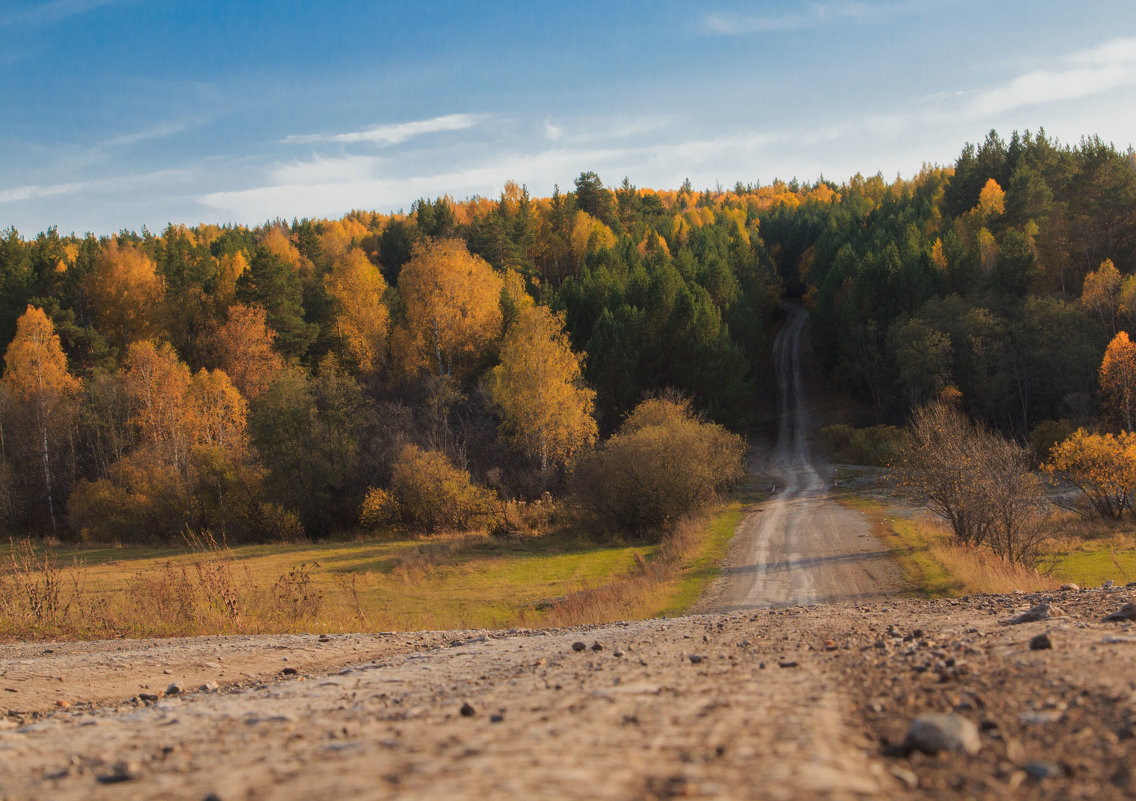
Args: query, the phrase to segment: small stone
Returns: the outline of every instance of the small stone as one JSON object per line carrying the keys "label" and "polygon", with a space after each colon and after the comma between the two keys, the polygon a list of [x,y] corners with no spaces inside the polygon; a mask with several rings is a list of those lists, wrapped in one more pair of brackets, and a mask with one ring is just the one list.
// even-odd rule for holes
{"label": "small stone", "polygon": [[460,710],[461,716],[466,717],[472,717],[476,715],[476,711],[474,707],[466,701],[462,706]]}
{"label": "small stone", "polygon": [[1104,621],[1129,621],[1136,620],[1136,602],[1131,602],[1126,604],[1117,611],[1105,617]]}
{"label": "small stone", "polygon": [[613,656],[617,658],[623,657],[624,653],[624,652],[618,649],[613,652]]}
{"label": "small stone", "polygon": [[580,641],[572,643],[572,650],[578,652],[584,651],[587,647],[585,643]]}
{"label": "small stone", "polygon": [[908,749],[916,749],[929,754],[934,754],[944,751],[964,752],[970,755],[976,755],[981,749],[981,740],[977,726],[972,721],[955,714],[930,713],[918,716],[913,721],[903,742]]}
{"label": "small stone", "polygon": [[1080,590],[1080,586],[1078,584],[1070,582],[1061,585],[1060,589],[1063,591],[1071,591],[1075,592]]}
{"label": "small stone", "polygon": [[185,692],[185,688],[179,683],[176,682],[169,684],[165,691],[166,695],[178,695]]}
{"label": "small stone", "polygon": [[296,668],[292,667],[284,667],[281,672],[282,675],[295,675],[299,672]]}
{"label": "small stone", "polygon": [[57,706],[61,708],[66,709],[70,707],[70,703],[66,700],[60,699],[55,702]]}
{"label": "small stone", "polygon": [[1027,775],[1031,778],[1038,781],[1053,777],[1061,776],[1064,772],[1061,766],[1052,763],[1041,761],[1032,761],[1026,765],[1024,769]]}
{"label": "small stone", "polygon": [[212,693],[219,691],[219,685],[215,682],[210,681],[205,683],[199,687],[199,692]]}
{"label": "small stone", "polygon": [[1029,643],[1030,650],[1048,650],[1053,648],[1053,643],[1048,631],[1037,635],[1032,638]]}
{"label": "small stone", "polygon": [[703,661],[703,657],[698,654],[690,654],[688,657],[690,662],[693,664],[698,664]]}
{"label": "small stone", "polygon": [[603,645],[596,640],[591,647],[592,652],[599,652],[603,651]]}
{"label": "small stone", "polygon": [[890,769],[891,774],[897,779],[911,789],[918,787],[919,781],[918,776],[912,771],[900,765],[893,765]]}
{"label": "small stone", "polygon": [[798,660],[780,660],[778,663],[779,667],[784,668],[794,668],[799,666]]}
{"label": "small stone", "polygon": [[837,650],[837,645],[834,640],[828,639],[824,641],[823,647],[825,651],[832,651]]}
{"label": "small stone", "polygon": [[1111,579],[1105,581],[1102,585],[1103,588],[1110,588],[1114,587],[1114,581]]}
{"label": "small stone", "polygon": [[1011,624],[1020,624],[1030,622],[1035,622],[1063,615],[1062,611],[1054,605],[1046,603],[1041,603],[1007,621]]}
{"label": "small stone", "polygon": [[135,780],[141,776],[141,767],[138,762],[130,761],[120,761],[113,766],[110,773],[98,775],[96,779],[99,783],[106,784],[112,784]]}
{"label": "small stone", "polygon": [[161,698],[161,694],[151,693],[139,693],[137,697],[141,701],[148,704],[157,702]]}
{"label": "small stone", "polygon": [[504,721],[504,713],[498,712],[500,713],[495,713],[490,716],[490,723],[500,723]]}

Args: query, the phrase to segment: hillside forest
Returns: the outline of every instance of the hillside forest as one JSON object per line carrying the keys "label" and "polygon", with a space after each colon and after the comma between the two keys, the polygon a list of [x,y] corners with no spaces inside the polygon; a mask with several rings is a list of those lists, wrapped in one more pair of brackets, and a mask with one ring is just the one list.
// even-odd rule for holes
{"label": "hillside forest", "polygon": [[848,423],[901,425],[920,405],[950,395],[971,418],[1042,451],[1083,425],[1131,429],[1132,403],[1099,384],[1105,349],[1136,321],[1136,160],[1093,137],[1069,146],[1030,131],[1003,139],[993,131],[946,167],[926,166],[912,179],[856,176],[846,181],[652,190],[582,172],[570,190],[539,199],[510,181],[497,198],[419,200],[405,215],[355,211],[338,220],[276,220],[257,227],[171,224],[160,233],[126,231],[102,237],[4,231],[0,240],[0,517],[12,533],[98,541],[174,542],[187,531],[221,534],[231,542],[313,538],[394,524],[425,532],[489,519],[508,529],[510,504],[569,496],[615,534],[656,530],[740,474],[742,431],[753,424],[768,386],[766,350],[783,295],[802,299],[811,312],[812,343],[831,394],[846,399]]}

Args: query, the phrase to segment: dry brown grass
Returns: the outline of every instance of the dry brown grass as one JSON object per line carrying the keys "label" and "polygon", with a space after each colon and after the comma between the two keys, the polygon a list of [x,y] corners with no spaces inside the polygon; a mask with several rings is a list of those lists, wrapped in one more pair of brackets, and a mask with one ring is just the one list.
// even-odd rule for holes
{"label": "dry brown grass", "polygon": [[296,565],[270,583],[255,580],[227,546],[207,535],[186,537],[193,554],[189,560],[167,561],[150,569],[136,571],[119,592],[95,593],[86,591],[87,568],[80,560],[62,566],[53,546],[37,547],[28,539],[11,540],[7,562],[0,571],[0,637],[40,638],[45,637],[179,636],[206,633],[250,633],[299,630],[320,614],[323,594],[312,586],[312,565]]}

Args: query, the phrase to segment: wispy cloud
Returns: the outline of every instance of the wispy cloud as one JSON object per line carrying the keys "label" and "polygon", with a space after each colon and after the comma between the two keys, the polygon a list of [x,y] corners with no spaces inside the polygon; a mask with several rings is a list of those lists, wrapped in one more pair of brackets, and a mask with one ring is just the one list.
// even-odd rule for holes
{"label": "wispy cloud", "polygon": [[1093,49],[1073,53],[1057,61],[1059,66],[1053,69],[1035,70],[1018,76],[1007,82],[979,93],[969,103],[967,110],[974,115],[989,115],[1027,106],[1073,100],[1136,85],[1136,38],[1125,38],[1108,41]]}
{"label": "wispy cloud", "polygon": [[290,135],[283,140],[284,143],[293,144],[336,143],[342,144],[369,143],[384,145],[397,145],[415,137],[432,133],[458,131],[472,128],[483,119],[483,115],[461,114],[451,114],[424,120],[377,126],[359,131],[334,134]]}
{"label": "wispy cloud", "polygon": [[3,14],[0,18],[0,27],[11,26],[22,24],[31,25],[46,25],[102,7],[122,2],[124,0],[52,0],[48,2],[43,2],[26,9],[12,13]]}
{"label": "wispy cloud", "polygon": [[139,131],[119,135],[106,140],[105,145],[109,147],[128,147],[142,142],[161,139],[181,133],[191,127],[189,122],[171,122],[161,124]]}
{"label": "wispy cloud", "polygon": [[112,178],[53,184],[32,184],[0,190],[0,204],[32,201],[48,198],[76,195],[80,193],[92,194],[137,189],[140,185],[159,183],[186,176],[187,170],[174,169],[156,171],[142,174],[118,176]]}
{"label": "wispy cloud", "polygon": [[724,35],[742,35],[811,29],[839,22],[870,23],[885,22],[898,16],[921,10],[925,4],[919,1],[882,3],[856,2],[818,2],[805,5],[804,10],[788,14],[744,15],[712,14],[706,17],[705,26],[712,33]]}

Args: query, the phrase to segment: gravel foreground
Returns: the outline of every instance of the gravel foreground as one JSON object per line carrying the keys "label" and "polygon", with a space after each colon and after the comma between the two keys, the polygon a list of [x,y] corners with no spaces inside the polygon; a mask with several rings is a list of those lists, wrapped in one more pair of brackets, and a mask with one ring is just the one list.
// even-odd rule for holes
{"label": "gravel foreground", "polygon": [[[369,635],[203,638],[5,647],[0,665],[0,693],[8,712],[0,721],[0,797],[7,799],[218,799],[487,798],[833,798],[1133,798],[1136,721],[1136,622],[1102,620],[1136,598],[1130,587],[1028,595],[786,608],[551,631],[474,631]],[[932,754],[913,749],[907,731],[922,713],[950,713],[919,724],[932,730]],[[1043,619],[1016,624],[1006,622],[1043,604]]]}

